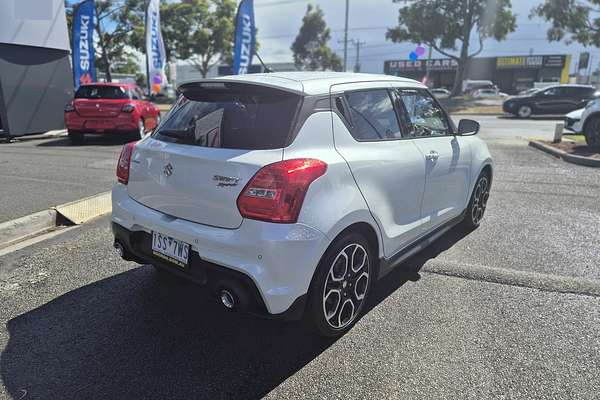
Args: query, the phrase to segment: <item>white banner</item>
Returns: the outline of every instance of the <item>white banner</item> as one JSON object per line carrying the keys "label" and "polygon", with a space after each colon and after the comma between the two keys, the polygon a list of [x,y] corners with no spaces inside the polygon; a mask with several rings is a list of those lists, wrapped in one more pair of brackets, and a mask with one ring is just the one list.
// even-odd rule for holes
{"label": "white banner", "polygon": [[151,94],[159,93],[168,83],[166,78],[165,71],[166,56],[160,26],[160,0],[150,0],[146,12],[146,49],[148,76],[148,86]]}

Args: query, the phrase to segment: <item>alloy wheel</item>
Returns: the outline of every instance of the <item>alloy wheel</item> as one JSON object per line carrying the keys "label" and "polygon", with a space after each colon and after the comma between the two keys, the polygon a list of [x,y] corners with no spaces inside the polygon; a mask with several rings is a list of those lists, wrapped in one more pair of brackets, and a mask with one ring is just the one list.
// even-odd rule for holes
{"label": "alloy wheel", "polygon": [[482,176],[479,180],[475,189],[473,197],[473,203],[471,209],[471,213],[472,223],[476,226],[478,225],[483,217],[486,208],[489,195],[489,182],[487,176]]}
{"label": "alloy wheel", "polygon": [[531,116],[532,112],[532,110],[530,106],[521,106],[518,111],[518,113],[519,117],[524,118],[528,118]]}
{"label": "alloy wheel", "polygon": [[327,323],[334,329],[343,329],[352,323],[360,313],[369,285],[369,278],[370,269],[368,253],[364,247],[356,242],[343,248],[335,258],[326,277],[322,300],[324,316]]}

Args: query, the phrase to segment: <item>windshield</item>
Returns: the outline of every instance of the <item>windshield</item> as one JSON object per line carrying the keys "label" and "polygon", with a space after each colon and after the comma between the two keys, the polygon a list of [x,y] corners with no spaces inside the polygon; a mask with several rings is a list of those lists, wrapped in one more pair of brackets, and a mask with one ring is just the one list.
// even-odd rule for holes
{"label": "windshield", "polygon": [[285,147],[301,97],[280,92],[264,93],[230,93],[225,90],[218,93],[209,95],[204,94],[191,100],[185,97],[180,98],[177,105],[153,137],[159,140],[208,147],[216,147],[236,149],[272,149]]}
{"label": "windshield", "polygon": [[118,86],[87,85],[79,88],[75,94],[75,98],[90,99],[129,99],[127,92],[123,88]]}

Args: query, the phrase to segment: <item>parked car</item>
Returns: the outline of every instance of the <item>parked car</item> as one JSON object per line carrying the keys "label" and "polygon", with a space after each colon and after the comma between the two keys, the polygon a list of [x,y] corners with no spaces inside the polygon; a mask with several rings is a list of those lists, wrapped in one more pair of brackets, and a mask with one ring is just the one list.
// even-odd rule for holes
{"label": "parked car", "polygon": [[431,93],[433,94],[435,98],[440,99],[447,99],[450,97],[451,93],[449,90],[442,88],[434,88],[436,89],[431,89]]}
{"label": "parked car", "polygon": [[593,86],[579,85],[555,85],[545,89],[541,89],[528,95],[512,97],[505,101],[503,105],[504,112],[523,118],[528,118],[534,115],[564,115],[572,111],[582,108],[591,100],[598,96],[596,90]]}
{"label": "parked car", "polygon": [[318,332],[329,337],[344,334],[361,315],[374,282],[458,223],[468,230],[479,226],[484,214],[492,181],[492,159],[484,142],[475,136],[480,124],[462,119],[457,128],[424,85],[412,80],[380,75],[314,72],[241,75],[186,83],[178,88],[183,94],[158,129],[138,142],[125,145],[118,162],[117,181],[112,193],[112,227],[117,251],[124,259],[154,265],[159,271],[209,286],[224,307],[276,318],[297,319],[304,314]]}
{"label": "parked car", "polygon": [[105,134],[109,133],[132,134],[139,139],[157,126],[160,119],[160,110],[150,102],[146,100],[141,90],[137,85],[129,83],[95,83],[80,86],[76,92],[73,100],[65,107],[65,124],[68,130],[69,138],[76,143],[84,139],[84,134]]}
{"label": "parked car", "polygon": [[[587,144],[593,147],[600,147],[600,99],[596,99],[588,103],[581,114],[579,121],[573,123],[572,130],[577,133],[582,133],[585,137]],[[576,115],[571,115],[568,117],[575,119]]]}
{"label": "parked car", "polygon": [[492,81],[488,80],[464,80],[462,84],[462,92],[468,95],[472,95],[475,91],[483,89],[497,89],[497,87]]}
{"label": "parked car", "polygon": [[475,98],[494,98],[498,99],[508,97],[508,95],[507,94],[495,89],[480,89],[475,91],[472,95]]}
{"label": "parked car", "polygon": [[[566,115],[564,121],[564,128],[567,130],[577,134],[581,134],[581,119],[582,115],[586,108],[582,108],[571,112]],[[591,101],[588,105],[592,103]]]}

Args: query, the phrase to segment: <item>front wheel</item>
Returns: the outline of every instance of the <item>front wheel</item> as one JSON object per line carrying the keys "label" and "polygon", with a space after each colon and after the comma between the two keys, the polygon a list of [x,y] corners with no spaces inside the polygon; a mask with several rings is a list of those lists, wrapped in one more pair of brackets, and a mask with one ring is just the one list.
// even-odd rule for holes
{"label": "front wheel", "polygon": [[593,117],[586,123],[583,132],[588,146],[593,147],[600,147],[600,117]]}
{"label": "front wheel", "polygon": [[521,106],[520,106],[517,113],[518,117],[521,118],[525,119],[530,118],[533,113],[531,106],[525,105]]}
{"label": "front wheel", "polygon": [[311,326],[321,335],[331,337],[339,336],[348,331],[359,318],[362,312],[374,278],[374,256],[369,243],[361,233],[351,232],[335,240],[321,260],[317,269],[309,290],[309,298],[306,317]]}
{"label": "front wheel", "polygon": [[465,228],[469,230],[476,229],[480,224],[486,209],[489,196],[490,186],[490,178],[487,173],[483,172],[479,177],[474,188],[464,219],[462,223]]}

